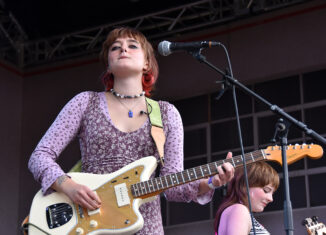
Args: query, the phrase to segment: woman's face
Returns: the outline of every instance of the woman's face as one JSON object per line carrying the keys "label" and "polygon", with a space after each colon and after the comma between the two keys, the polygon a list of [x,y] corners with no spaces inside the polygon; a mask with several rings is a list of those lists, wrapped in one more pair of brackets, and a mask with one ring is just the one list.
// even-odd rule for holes
{"label": "woman's face", "polygon": [[270,184],[267,185],[263,187],[250,187],[249,190],[251,202],[252,210],[254,212],[262,212],[267,205],[268,204],[273,201],[273,194],[275,190],[273,186]]}
{"label": "woman's face", "polygon": [[136,39],[127,37],[125,38],[117,38],[114,42],[109,49],[108,56],[108,60],[109,68],[110,72],[114,74],[114,76],[123,76],[134,75],[134,73],[138,74],[142,74],[144,69],[147,70],[147,63],[145,59],[145,55],[141,45]]}

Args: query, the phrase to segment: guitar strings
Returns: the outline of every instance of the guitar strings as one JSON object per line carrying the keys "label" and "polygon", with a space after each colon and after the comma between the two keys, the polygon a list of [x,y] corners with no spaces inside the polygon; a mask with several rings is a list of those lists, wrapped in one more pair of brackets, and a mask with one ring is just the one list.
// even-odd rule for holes
{"label": "guitar strings", "polygon": [[[242,162],[242,155],[233,157],[232,159],[227,159],[218,161],[204,165],[188,169],[177,173],[159,177],[151,179],[150,180],[134,184],[139,189],[138,193],[143,196],[143,188],[146,194],[150,192],[158,191],[164,188],[168,188],[177,185],[192,181],[196,179],[205,177],[203,170],[203,168],[205,172],[209,168],[210,173],[205,175],[208,176],[218,172],[215,165],[221,166],[224,162],[228,162],[232,164],[236,167],[235,162]],[[247,162],[249,163],[265,159],[263,156],[262,150],[257,150],[250,153],[246,153],[244,156]],[[195,173],[195,178],[188,176]],[[213,172],[212,169],[216,169]],[[185,180],[186,177],[189,180]],[[164,181],[165,183],[166,186],[164,186]],[[176,179],[178,181],[175,181],[175,177]],[[158,189],[155,189],[155,185],[156,187]],[[140,184],[143,183],[143,186]],[[159,179],[159,183],[157,182]],[[166,178],[169,177],[170,179]],[[147,187],[146,185],[147,182]]]}

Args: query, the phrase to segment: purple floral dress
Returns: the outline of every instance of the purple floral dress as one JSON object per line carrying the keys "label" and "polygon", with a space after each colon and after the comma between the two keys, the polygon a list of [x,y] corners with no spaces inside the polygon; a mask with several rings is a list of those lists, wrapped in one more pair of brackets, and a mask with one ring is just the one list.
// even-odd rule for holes
{"label": "purple floral dress", "polygon": [[[79,94],[69,101],[61,111],[54,122],[43,137],[32,154],[30,158],[28,166],[34,177],[42,186],[42,190],[45,195],[52,192],[51,186],[56,180],[60,176],[65,174],[56,161],[60,154],[69,143],[77,136],[79,140],[81,152],[83,172],[99,174],[111,173],[134,161],[146,156],[152,155],[159,159],[155,144],[152,139],[150,132],[151,125],[149,119],[144,123],[142,127],[135,131],[127,133],[119,130],[115,127],[110,118],[107,104],[104,92],[93,92],[87,91]],[[159,101],[166,140],[164,149],[165,153],[165,164],[160,170],[160,175],[164,175],[178,172],[183,170],[183,127],[180,115],[176,108],[172,104],[163,101]],[[140,211],[144,219],[144,227],[136,234],[147,234],[160,235],[164,234],[162,223],[160,204],[160,197],[153,201],[144,204],[140,207]],[[211,191],[198,197],[199,180],[191,183],[169,189],[164,192],[166,199],[181,202],[188,202],[193,201],[203,204],[208,203],[211,199],[214,191]]]}

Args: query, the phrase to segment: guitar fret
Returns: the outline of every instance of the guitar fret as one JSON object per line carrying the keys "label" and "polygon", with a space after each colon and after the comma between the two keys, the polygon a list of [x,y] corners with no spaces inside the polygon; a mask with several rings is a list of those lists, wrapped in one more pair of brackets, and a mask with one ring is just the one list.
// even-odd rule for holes
{"label": "guitar fret", "polygon": [[266,156],[264,151],[262,150],[260,150],[262,153],[263,158],[266,159]]}
{"label": "guitar fret", "polygon": [[[142,181],[141,185],[142,183],[142,189],[146,190],[145,191],[145,194],[147,194],[147,192],[146,187]],[[143,192],[143,194],[144,194],[144,193]]]}
{"label": "guitar fret", "polygon": [[[240,165],[241,162],[243,162],[243,159],[241,155],[239,156],[238,157],[236,160],[237,165]],[[239,160],[239,158],[240,158],[240,159]],[[241,161],[240,162],[240,160],[241,160]]]}
{"label": "guitar fret", "polygon": [[160,176],[160,180],[162,188],[164,188],[163,181],[162,183],[162,178]]}
{"label": "guitar fret", "polygon": [[[174,175],[173,173],[172,177],[174,181],[175,184],[179,184],[178,179],[175,173]],[[175,182],[175,180],[176,180],[176,181]]]}
{"label": "guitar fret", "polygon": [[211,174],[210,171],[209,166],[210,168],[209,164],[207,164],[203,166],[204,168],[204,176],[207,176]]}
{"label": "guitar fret", "polygon": [[255,162],[255,160],[253,156],[252,151],[250,154],[253,162]]}
{"label": "guitar fret", "polygon": [[202,166],[200,166],[200,171],[201,169],[202,176],[204,176],[203,169],[202,171]]}
{"label": "guitar fret", "polygon": [[185,182],[185,178],[184,180],[183,171],[181,174],[183,182],[184,184]]}
{"label": "guitar fret", "polygon": [[169,186],[169,184],[167,180],[166,176],[164,176],[166,187],[167,189]]}
{"label": "guitar fret", "polygon": [[209,176],[210,175],[212,175],[210,168],[210,165],[208,165]]}
{"label": "guitar fret", "polygon": [[156,183],[154,183],[154,179],[151,179],[152,186],[153,192],[157,191],[155,188]]}
{"label": "guitar fret", "polygon": [[231,158],[234,168],[236,166],[234,162],[233,158]]}
{"label": "guitar fret", "polygon": [[148,192],[151,193],[151,189],[150,186],[149,181],[146,181],[148,189]]}
{"label": "guitar fret", "polygon": [[193,169],[193,173],[194,173],[196,179],[197,179],[197,175],[195,170],[196,169],[192,168]]}
{"label": "guitar fret", "polygon": [[[213,162],[215,163],[216,171],[218,174],[218,167],[217,162]],[[224,159],[223,162],[224,164]]]}
{"label": "guitar fret", "polygon": [[139,195],[143,194],[142,193],[141,187],[140,183],[137,183],[138,196]]}
{"label": "guitar fret", "polygon": [[186,170],[188,175],[188,181],[192,180],[191,179],[190,175],[189,174],[189,170]]}
{"label": "guitar fret", "polygon": [[156,178],[157,191],[158,189],[159,191],[161,186],[162,188],[161,182],[159,181],[158,183],[158,179],[161,180],[159,179],[161,178]]}
{"label": "guitar fret", "polygon": [[136,185],[132,185],[134,190],[135,196],[139,196],[139,193],[138,184],[134,184]]}
{"label": "guitar fret", "polygon": [[170,177],[172,187],[174,185],[173,182],[171,175],[169,175]]}

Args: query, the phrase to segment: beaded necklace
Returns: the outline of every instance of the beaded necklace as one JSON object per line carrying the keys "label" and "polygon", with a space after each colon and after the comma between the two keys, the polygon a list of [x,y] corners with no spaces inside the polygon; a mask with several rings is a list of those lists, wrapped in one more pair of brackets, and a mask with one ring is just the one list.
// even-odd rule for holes
{"label": "beaded necklace", "polygon": [[135,103],[133,107],[129,108],[131,107],[126,106],[126,104],[124,104],[121,100],[121,99],[125,99],[125,98],[129,99],[138,98],[142,96],[144,96],[145,92],[146,91],[142,91],[140,94],[136,95],[124,95],[117,93],[113,88],[108,92],[111,92],[117,99],[128,111],[128,116],[129,118],[133,118],[133,113],[132,109],[134,109],[138,103],[138,102]]}

